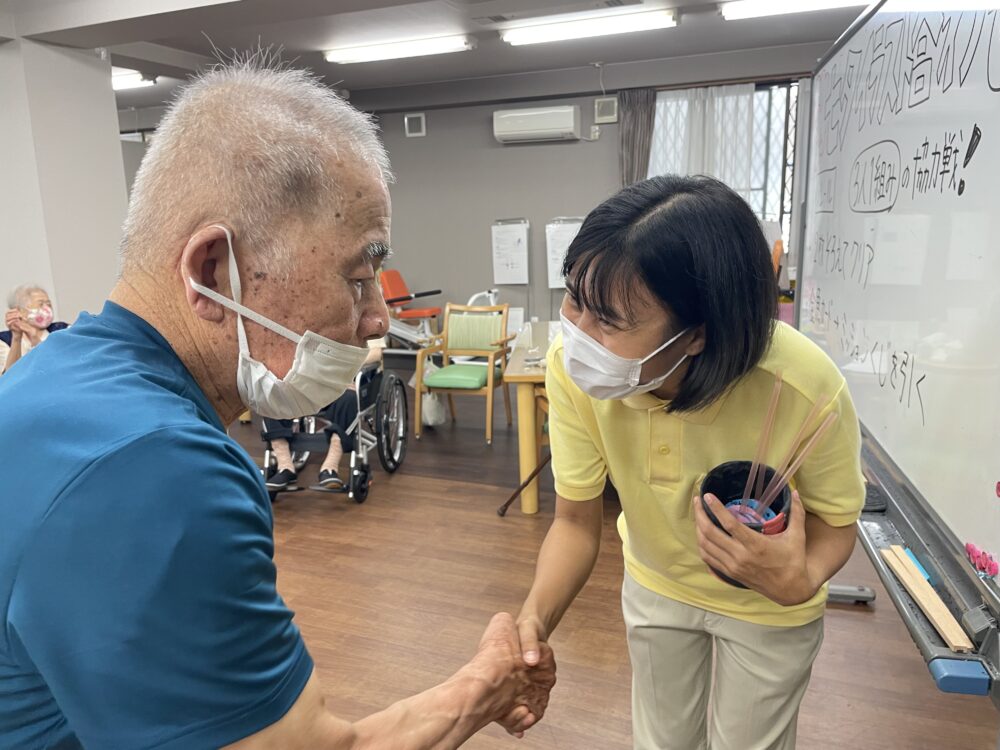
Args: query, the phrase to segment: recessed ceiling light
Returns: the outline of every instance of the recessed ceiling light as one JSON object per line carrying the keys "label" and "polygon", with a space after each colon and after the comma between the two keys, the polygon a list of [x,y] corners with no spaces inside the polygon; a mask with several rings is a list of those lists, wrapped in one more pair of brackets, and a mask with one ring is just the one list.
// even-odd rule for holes
{"label": "recessed ceiling light", "polygon": [[672,11],[660,10],[626,13],[513,28],[500,33],[503,41],[515,46],[651,30],[670,28],[676,26],[676,20]]}
{"label": "recessed ceiling light", "polygon": [[407,40],[327,50],[324,54],[326,61],[341,64],[348,64],[442,54],[469,50],[475,48],[475,39],[464,35]]}

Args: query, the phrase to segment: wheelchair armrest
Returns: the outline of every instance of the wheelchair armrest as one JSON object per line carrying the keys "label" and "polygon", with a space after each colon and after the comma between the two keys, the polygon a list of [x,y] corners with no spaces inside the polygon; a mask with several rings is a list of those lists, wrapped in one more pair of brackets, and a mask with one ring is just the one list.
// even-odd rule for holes
{"label": "wheelchair armrest", "polygon": [[390,305],[399,305],[423,297],[439,295],[441,294],[441,290],[431,290],[395,297],[384,299],[385,304]]}
{"label": "wheelchair armrest", "polygon": [[384,299],[385,304],[390,305],[398,305],[407,302],[412,301],[416,296],[412,294],[407,295],[389,298]]}
{"label": "wheelchair armrest", "polygon": [[439,295],[443,292],[439,289],[423,291],[412,294],[412,298],[416,299],[426,297]]}

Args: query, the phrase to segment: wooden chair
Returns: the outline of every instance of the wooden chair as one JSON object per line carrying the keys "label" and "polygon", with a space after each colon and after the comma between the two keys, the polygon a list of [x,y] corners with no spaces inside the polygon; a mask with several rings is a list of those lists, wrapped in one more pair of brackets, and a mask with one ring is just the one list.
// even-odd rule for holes
{"label": "wooden chair", "polygon": [[[491,445],[493,436],[494,390],[502,385],[508,427],[512,424],[509,384],[503,382],[503,375],[511,349],[509,344],[516,337],[507,335],[508,305],[484,306],[471,306],[448,303],[445,310],[442,333],[433,339],[432,345],[418,351],[416,365],[416,389],[414,434],[420,440],[422,424],[421,403],[423,393],[447,393],[452,420],[456,418],[453,395],[477,395],[486,397],[486,442]],[[442,354],[444,367],[430,374],[424,375],[425,360],[437,354]],[[485,358],[485,362],[453,364],[451,359],[455,356]]]}

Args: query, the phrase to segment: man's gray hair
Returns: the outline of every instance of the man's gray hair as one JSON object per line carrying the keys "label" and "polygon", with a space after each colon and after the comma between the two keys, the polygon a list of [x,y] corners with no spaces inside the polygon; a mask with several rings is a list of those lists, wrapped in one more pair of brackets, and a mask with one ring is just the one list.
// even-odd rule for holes
{"label": "man's gray hair", "polygon": [[223,220],[231,224],[242,245],[253,253],[256,268],[279,277],[286,275],[291,251],[282,241],[279,230],[290,217],[309,220],[325,210],[333,211],[337,179],[336,164],[353,159],[366,163],[386,182],[392,180],[388,160],[373,118],[355,109],[311,73],[277,63],[274,54],[266,50],[239,56],[207,71],[182,88],[164,116],[135,177],[121,244],[122,272],[171,261],[157,255],[183,241],[207,220]]}
{"label": "man's gray hair", "polygon": [[7,308],[10,309],[26,306],[33,292],[39,291],[47,295],[46,289],[36,284],[23,284],[10,291],[7,298]]}

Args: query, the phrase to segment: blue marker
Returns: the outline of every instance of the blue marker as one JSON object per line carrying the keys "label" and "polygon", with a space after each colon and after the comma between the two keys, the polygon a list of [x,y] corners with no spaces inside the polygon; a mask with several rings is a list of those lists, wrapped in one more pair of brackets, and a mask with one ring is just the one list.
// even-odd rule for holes
{"label": "blue marker", "polygon": [[930,576],[924,568],[911,550],[908,547],[904,549],[906,554],[915,565],[925,580],[930,581]]}

